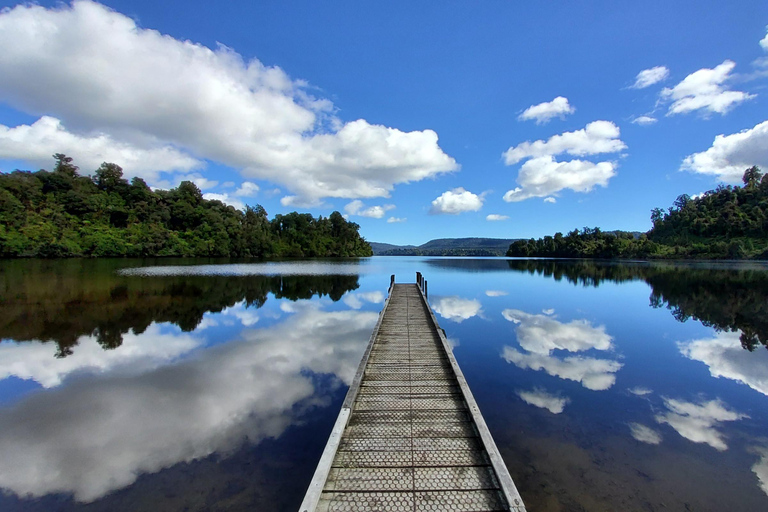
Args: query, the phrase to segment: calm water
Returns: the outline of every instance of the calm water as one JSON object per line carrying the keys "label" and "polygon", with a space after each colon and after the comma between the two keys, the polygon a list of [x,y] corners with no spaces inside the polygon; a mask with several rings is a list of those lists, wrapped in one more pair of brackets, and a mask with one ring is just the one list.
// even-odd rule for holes
{"label": "calm water", "polygon": [[264,510],[293,511],[298,507],[384,301],[390,273],[409,283],[420,270],[429,282],[429,297],[498,445],[530,511],[768,510],[768,349],[768,267],[761,264],[603,264],[530,260],[379,257],[361,261],[248,264],[193,260],[41,261],[0,261],[0,511]]}

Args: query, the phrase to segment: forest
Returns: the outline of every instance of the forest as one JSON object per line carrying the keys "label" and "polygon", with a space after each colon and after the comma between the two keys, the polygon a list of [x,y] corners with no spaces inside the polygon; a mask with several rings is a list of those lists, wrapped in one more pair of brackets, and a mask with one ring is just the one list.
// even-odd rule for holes
{"label": "forest", "polygon": [[363,257],[372,255],[372,248],[359,234],[359,225],[347,221],[337,210],[326,218],[293,212],[270,219],[262,206],[247,206],[242,211],[217,200],[205,200],[197,185],[185,180],[176,188],[168,190],[152,190],[142,178],[134,177],[129,183],[123,176],[122,167],[112,163],[104,163],[90,176],[81,176],[71,157],[56,153],[54,170],[0,172],[0,258],[27,257],[152,257],[156,256],[272,258],[323,257]]}
{"label": "forest", "polygon": [[721,185],[696,197],[685,194],[678,197],[669,209],[654,208],[651,213],[652,229],[639,235],[620,231],[604,232],[597,228],[576,229],[565,235],[558,233],[538,239],[518,240],[510,245],[507,256],[516,257],[628,258],[757,259],[768,259],[768,175],[763,175],[759,168],[754,166],[744,171],[743,186]]}

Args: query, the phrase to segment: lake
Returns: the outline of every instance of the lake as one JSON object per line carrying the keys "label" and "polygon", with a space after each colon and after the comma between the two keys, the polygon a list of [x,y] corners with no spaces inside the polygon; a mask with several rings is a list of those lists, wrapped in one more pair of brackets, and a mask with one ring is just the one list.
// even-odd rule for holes
{"label": "lake", "polygon": [[0,260],[0,511],[182,511],[258,510],[295,511],[299,506],[383,304],[392,273],[399,282],[413,282],[418,270],[428,279],[429,300],[529,511],[768,510],[768,265],[761,263],[624,263],[509,259],[376,257],[362,260],[252,263],[193,260]]}

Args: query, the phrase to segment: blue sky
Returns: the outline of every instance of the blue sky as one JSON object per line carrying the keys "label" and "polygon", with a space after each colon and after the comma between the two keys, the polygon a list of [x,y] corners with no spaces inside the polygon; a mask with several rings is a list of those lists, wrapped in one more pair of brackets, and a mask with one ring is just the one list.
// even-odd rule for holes
{"label": "blue sky", "polygon": [[337,209],[361,225],[361,233],[370,241],[419,244],[441,236],[536,237],[585,226],[647,231],[652,207],[668,207],[680,193],[698,194],[722,183],[738,183],[742,169],[755,164],[768,168],[768,20],[768,3],[761,1],[719,2],[339,2],[164,2],[124,1],[26,4],[0,1],[0,120],[0,170],[52,168],[51,153],[66,152],[89,174],[104,160],[121,164],[127,177],[140,176],[154,187],[176,186],[183,178],[196,181],[205,194],[237,205],[261,203],[271,215],[296,210],[325,215]]}

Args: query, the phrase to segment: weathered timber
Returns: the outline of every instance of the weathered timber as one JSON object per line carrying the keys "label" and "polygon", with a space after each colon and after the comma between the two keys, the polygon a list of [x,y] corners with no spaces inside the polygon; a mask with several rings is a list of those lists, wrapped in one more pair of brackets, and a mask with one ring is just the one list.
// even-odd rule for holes
{"label": "weathered timber", "polygon": [[461,371],[426,299],[426,281],[419,272],[415,284],[396,284],[392,275],[388,297],[301,506],[300,512],[363,511],[504,511],[525,512],[525,507],[501,457]]}

